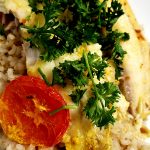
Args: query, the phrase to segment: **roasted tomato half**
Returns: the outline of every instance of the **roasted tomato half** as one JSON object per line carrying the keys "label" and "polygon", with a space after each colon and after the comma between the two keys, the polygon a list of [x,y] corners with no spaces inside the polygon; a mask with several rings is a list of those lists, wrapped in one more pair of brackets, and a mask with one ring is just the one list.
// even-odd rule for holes
{"label": "roasted tomato half", "polygon": [[21,144],[32,144],[38,146],[52,146],[60,142],[69,125],[70,118],[68,110],[62,110],[53,115],[50,113],[66,104],[61,95],[52,87],[48,87],[42,79],[36,77],[28,76],[21,76],[9,83],[6,88],[0,100],[0,122],[4,132],[9,138]]}

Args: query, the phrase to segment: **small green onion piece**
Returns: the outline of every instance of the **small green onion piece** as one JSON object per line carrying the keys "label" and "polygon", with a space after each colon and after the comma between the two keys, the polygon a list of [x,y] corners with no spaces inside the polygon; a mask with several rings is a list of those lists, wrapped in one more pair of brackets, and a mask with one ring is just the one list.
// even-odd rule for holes
{"label": "small green onion piece", "polygon": [[49,113],[50,115],[54,115],[60,111],[66,109],[75,109],[79,106],[75,105],[65,105],[57,109],[50,112]]}
{"label": "small green onion piece", "polygon": [[40,74],[47,85],[50,86],[51,84],[48,80],[46,76],[41,69],[42,68],[38,68],[38,70],[39,74]]}

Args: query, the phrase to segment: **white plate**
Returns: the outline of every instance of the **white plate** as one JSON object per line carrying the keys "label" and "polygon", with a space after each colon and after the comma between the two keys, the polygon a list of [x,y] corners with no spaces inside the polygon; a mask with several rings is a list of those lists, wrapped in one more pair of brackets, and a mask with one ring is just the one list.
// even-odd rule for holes
{"label": "white plate", "polygon": [[131,7],[140,25],[143,27],[145,36],[150,42],[150,0],[128,0],[130,5],[131,5]]}

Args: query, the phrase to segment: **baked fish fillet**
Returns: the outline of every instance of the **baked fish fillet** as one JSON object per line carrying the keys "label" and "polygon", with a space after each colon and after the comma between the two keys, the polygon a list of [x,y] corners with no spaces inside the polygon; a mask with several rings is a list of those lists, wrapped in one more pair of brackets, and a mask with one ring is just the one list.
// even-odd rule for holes
{"label": "baked fish fillet", "polygon": [[149,76],[150,72],[150,48],[148,43],[144,37],[142,33],[142,32],[141,28],[136,20],[134,15],[127,1],[125,0],[120,0],[120,1],[123,5],[124,10],[126,15],[121,16],[118,20],[114,27],[114,29],[116,29],[122,32],[126,32],[130,34],[130,38],[131,39],[126,42],[122,42],[122,46],[123,48],[127,53],[125,56],[123,63],[123,68],[124,70],[123,77],[121,81],[121,89],[127,100],[131,102],[130,110],[132,114],[137,115],[135,114],[139,113],[144,116],[144,111],[146,114],[149,108],[150,102],[150,80]]}

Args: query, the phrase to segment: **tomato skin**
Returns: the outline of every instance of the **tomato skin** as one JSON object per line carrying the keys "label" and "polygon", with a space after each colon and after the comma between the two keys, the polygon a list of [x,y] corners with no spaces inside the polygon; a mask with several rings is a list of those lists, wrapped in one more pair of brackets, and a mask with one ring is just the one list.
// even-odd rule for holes
{"label": "tomato skin", "polygon": [[0,103],[2,107],[0,107],[0,122],[4,132],[9,138],[21,144],[32,144],[38,146],[52,146],[60,142],[69,125],[70,117],[68,110],[63,110],[59,112],[54,115],[50,115],[50,112],[59,108],[66,104],[61,95],[52,87],[48,87],[42,79],[36,77],[28,76],[21,76],[8,84],[1,98]]}

